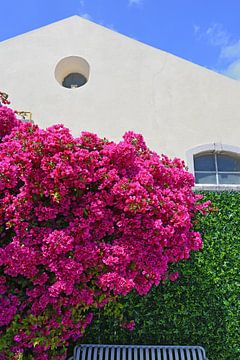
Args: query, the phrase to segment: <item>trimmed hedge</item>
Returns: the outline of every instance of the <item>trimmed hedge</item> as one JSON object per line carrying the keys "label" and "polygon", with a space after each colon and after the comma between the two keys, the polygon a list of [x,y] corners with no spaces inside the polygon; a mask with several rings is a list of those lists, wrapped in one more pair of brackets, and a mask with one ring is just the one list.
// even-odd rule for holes
{"label": "trimmed hedge", "polygon": [[[195,228],[203,234],[204,246],[203,252],[192,253],[191,259],[174,266],[174,270],[179,271],[181,276],[175,283],[168,282],[152,289],[148,296],[142,297],[132,293],[118,303],[111,304],[102,312],[96,313],[92,324],[87,330],[85,335],[82,339],[82,343],[156,344],[201,345],[206,349],[208,358],[212,360],[235,360],[240,359],[240,254],[240,192],[205,192],[205,200],[211,200],[214,207],[219,209],[200,219]],[[136,329],[132,333],[119,327],[119,317],[122,321],[135,319]]]}

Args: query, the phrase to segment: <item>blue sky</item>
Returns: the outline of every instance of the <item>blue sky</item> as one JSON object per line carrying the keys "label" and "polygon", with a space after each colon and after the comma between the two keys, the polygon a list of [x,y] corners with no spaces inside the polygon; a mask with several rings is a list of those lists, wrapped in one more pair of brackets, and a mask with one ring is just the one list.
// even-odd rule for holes
{"label": "blue sky", "polygon": [[4,40],[62,19],[77,14],[130,37],[181,57],[198,64],[236,79],[240,80],[240,0],[5,0],[0,0],[0,41]]}

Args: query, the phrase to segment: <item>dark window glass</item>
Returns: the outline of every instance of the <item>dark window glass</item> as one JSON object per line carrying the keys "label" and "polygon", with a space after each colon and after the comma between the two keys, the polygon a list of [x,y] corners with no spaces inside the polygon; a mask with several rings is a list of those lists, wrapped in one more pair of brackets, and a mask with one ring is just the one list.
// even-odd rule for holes
{"label": "dark window glass", "polygon": [[218,174],[219,184],[240,184],[240,172],[239,174],[233,173],[220,173]]}
{"label": "dark window glass", "polygon": [[[240,156],[236,155],[217,153],[213,154],[202,154],[194,156],[194,162],[195,178],[196,184],[207,184],[236,185],[240,185]],[[217,163],[217,166],[214,165]]]}
{"label": "dark window glass", "polygon": [[217,162],[218,170],[220,171],[231,172],[240,171],[240,158],[235,157],[227,155],[217,154]]}
{"label": "dark window glass", "polygon": [[77,88],[83,86],[87,81],[86,77],[79,73],[72,73],[68,75],[64,78],[62,85],[67,88]]}
{"label": "dark window glass", "polygon": [[196,156],[194,158],[194,167],[195,171],[216,171],[215,163],[215,159],[214,154],[210,154],[206,155],[202,155]]}
{"label": "dark window glass", "polygon": [[196,184],[215,184],[217,183],[216,178],[216,173],[202,172],[196,172],[195,175],[195,180]]}

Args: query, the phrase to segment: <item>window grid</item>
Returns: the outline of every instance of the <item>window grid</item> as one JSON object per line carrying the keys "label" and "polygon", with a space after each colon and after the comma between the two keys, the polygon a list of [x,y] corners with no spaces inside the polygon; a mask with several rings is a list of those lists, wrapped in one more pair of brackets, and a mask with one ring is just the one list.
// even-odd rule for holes
{"label": "window grid", "polygon": [[216,176],[216,184],[219,185],[219,181],[218,170],[217,158],[217,154],[215,152],[214,157],[215,162]]}
{"label": "window grid", "polygon": [[[209,175],[214,175],[216,179],[216,184],[208,183],[210,184],[203,184],[206,185],[217,185],[215,186],[222,185],[236,185],[238,184],[234,184],[226,183],[227,184],[221,183],[219,181],[219,175],[224,174],[235,174],[240,175],[240,171],[219,171],[218,168],[218,163],[217,159],[218,153],[216,152],[212,155],[214,156],[215,170],[216,171],[203,171],[205,170],[197,171],[194,170],[195,175],[196,174],[201,173],[211,174]],[[198,183],[198,185],[203,185],[202,183]]]}

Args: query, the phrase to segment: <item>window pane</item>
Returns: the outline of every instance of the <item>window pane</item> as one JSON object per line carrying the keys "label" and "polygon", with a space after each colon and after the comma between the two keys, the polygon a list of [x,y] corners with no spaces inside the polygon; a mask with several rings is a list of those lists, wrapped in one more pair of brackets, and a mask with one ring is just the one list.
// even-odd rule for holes
{"label": "window pane", "polygon": [[216,184],[216,173],[210,173],[196,172],[195,174],[195,178],[196,184]]}
{"label": "window pane", "polygon": [[240,171],[240,158],[227,155],[218,154],[217,156],[217,160],[218,170],[220,171],[224,171],[228,172],[233,171]]}
{"label": "window pane", "polygon": [[64,78],[62,85],[67,88],[76,88],[84,85],[87,81],[87,79],[82,74],[78,73],[72,73],[68,75]]}
{"label": "window pane", "polygon": [[218,174],[219,178],[219,184],[240,184],[240,173],[236,174],[232,173],[220,173]]}
{"label": "window pane", "polygon": [[216,171],[215,165],[215,161],[214,154],[210,154],[206,155],[194,156],[194,167],[195,171]]}

